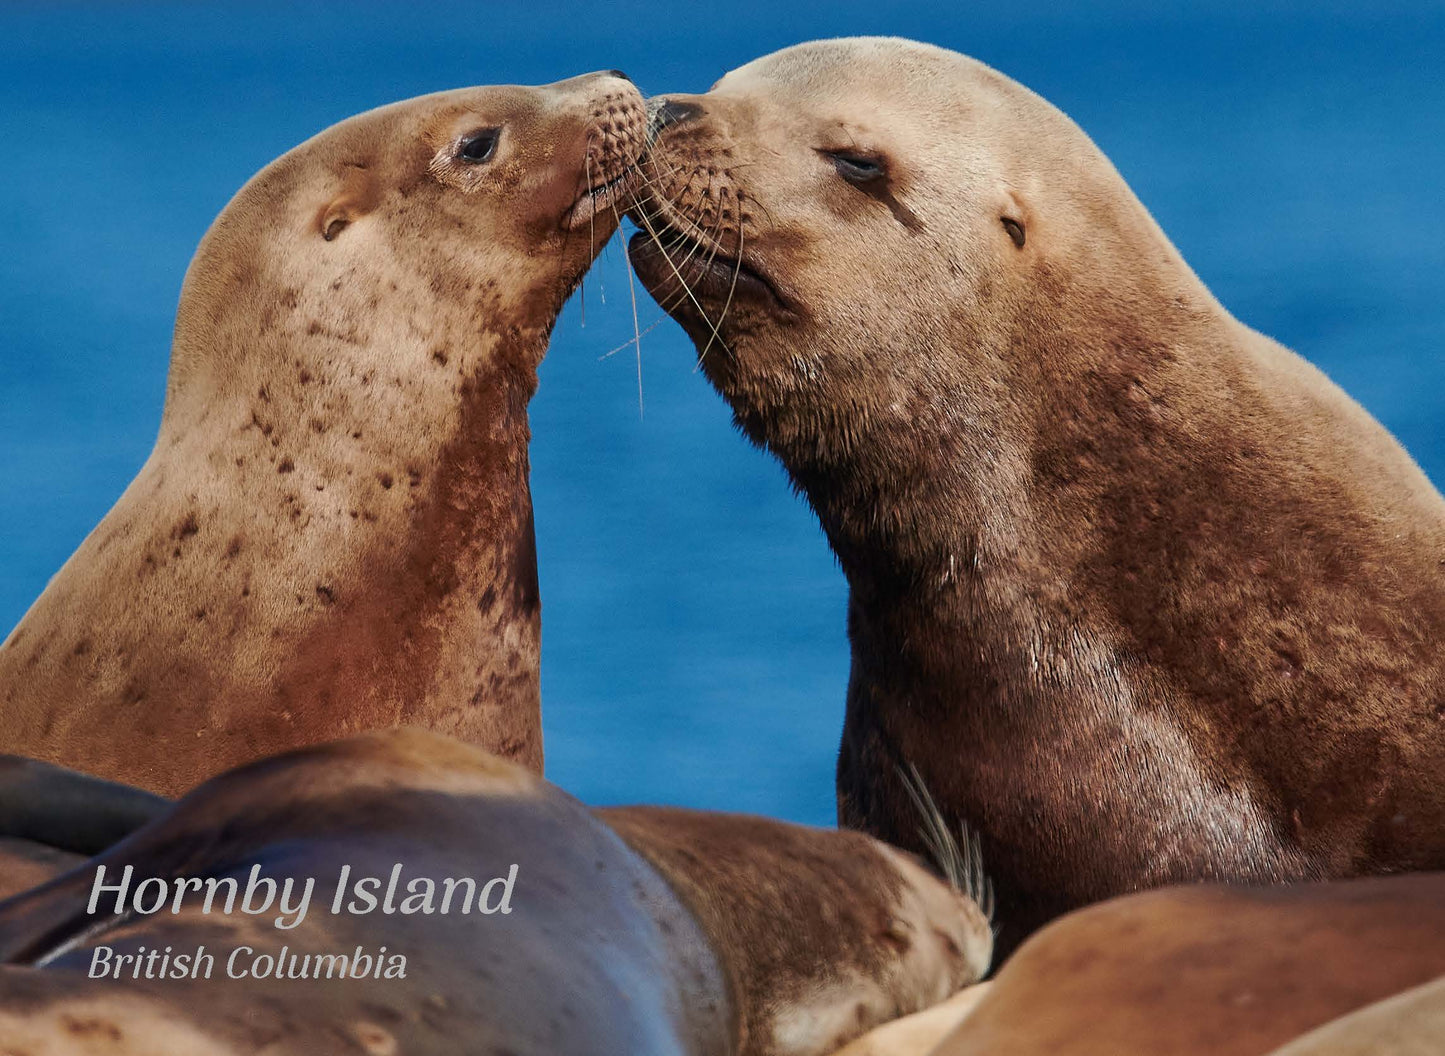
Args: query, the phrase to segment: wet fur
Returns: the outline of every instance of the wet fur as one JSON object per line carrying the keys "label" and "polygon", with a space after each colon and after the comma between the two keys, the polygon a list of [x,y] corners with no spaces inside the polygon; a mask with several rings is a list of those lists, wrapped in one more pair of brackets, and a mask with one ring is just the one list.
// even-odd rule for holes
{"label": "wet fur", "polygon": [[[388,730],[270,758],[209,781],[103,856],[0,907],[0,1026],[7,1043],[33,1038],[37,1051],[125,1053],[330,1054],[453,1054],[463,1038],[469,1051],[506,1052],[519,1056],[607,1051],[662,1056],[726,1056],[726,986],[705,938],[664,880],[582,805],[521,767],[446,737],[415,730]],[[242,876],[253,862],[272,878],[317,879],[312,906],[298,929],[277,930],[268,915],[205,914],[194,897],[176,914],[91,919],[84,912],[97,863],[114,876],[130,863],[141,877]],[[342,863],[359,875],[384,876],[400,860],[411,877],[492,877],[520,865],[510,915],[332,915],[328,908]],[[225,953],[242,944],[275,956],[283,945],[300,954],[387,949],[407,956],[406,978],[237,980],[224,977]],[[212,979],[87,979],[92,947],[192,950],[201,942],[217,957]]]}

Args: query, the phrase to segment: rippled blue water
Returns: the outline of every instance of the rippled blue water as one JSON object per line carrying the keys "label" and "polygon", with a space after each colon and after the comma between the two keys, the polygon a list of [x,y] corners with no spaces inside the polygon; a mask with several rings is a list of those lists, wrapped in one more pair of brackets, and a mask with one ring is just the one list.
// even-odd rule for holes
{"label": "rippled blue water", "polygon": [[[1106,150],[1205,280],[1237,315],[1319,363],[1399,435],[1437,482],[1445,480],[1445,349],[1445,214],[1440,175],[1445,157],[1445,10],[1429,5],[1080,3],[881,3],[841,0],[820,4],[689,3],[194,5],[0,6],[0,630],[11,626],[144,460],[158,423],[174,306],[185,263],[210,220],[250,173],[301,139],[350,114],[397,98],[470,83],[550,81],[594,68],[623,67],[646,91],[703,90],[725,70],[779,46],[818,36],[877,31],[917,37],[978,55],[1066,109]],[[749,810],[820,823],[832,820],[832,772],[846,677],[845,586],[808,511],[790,493],[781,470],[732,432],[724,406],[692,368],[691,345],[668,320],[642,340],[644,413],[639,414],[635,357],[598,358],[632,335],[621,249],[614,243],[588,283],[586,327],[574,302],[561,319],[533,409],[535,494],[544,607],[544,702],[550,777],[592,802],[647,800]],[[644,299],[644,326],[660,314]]]}

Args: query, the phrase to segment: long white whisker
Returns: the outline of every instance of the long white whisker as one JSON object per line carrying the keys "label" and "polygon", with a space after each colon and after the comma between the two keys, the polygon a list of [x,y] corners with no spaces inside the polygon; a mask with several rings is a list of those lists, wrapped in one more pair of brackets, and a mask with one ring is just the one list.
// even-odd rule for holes
{"label": "long white whisker", "polygon": [[[733,299],[742,267],[744,230],[741,213],[741,196],[737,197],[739,212],[737,226],[737,252],[729,291],[718,320],[718,327],[722,325],[725,320]],[[712,346],[712,340],[710,337],[707,344],[699,354],[694,370],[701,368],[706,355]]]}
{"label": "long white whisker", "polygon": [[[626,341],[598,357],[599,361],[607,359],[637,343],[638,338],[636,337]],[[664,314],[648,326],[642,329],[638,337],[645,335],[651,332],[668,320],[668,316]]]}
{"label": "long white whisker", "polygon": [[[636,356],[639,410],[639,420],[643,418],[644,410],[641,341],[641,331],[638,317],[635,276],[630,261],[630,257],[624,249],[623,256],[628,276],[628,280],[632,317],[634,325],[634,339],[636,346]],[[621,217],[618,212],[614,195],[611,206],[620,231],[621,225]]]}
{"label": "long white whisker", "polygon": [[721,341],[721,336],[717,334],[716,329],[706,311],[697,299],[676,266],[667,254],[655,229],[647,218],[645,213],[640,213],[645,229],[659,249],[678,283],[710,329]]}

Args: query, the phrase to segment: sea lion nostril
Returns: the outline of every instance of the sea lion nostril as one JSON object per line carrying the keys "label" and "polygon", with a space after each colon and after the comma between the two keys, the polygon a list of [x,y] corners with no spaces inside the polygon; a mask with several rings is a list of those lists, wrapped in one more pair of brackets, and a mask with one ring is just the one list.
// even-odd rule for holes
{"label": "sea lion nostril", "polygon": [[607,75],[620,79],[625,80],[631,83],[631,79],[625,72],[618,69],[612,69],[605,71]]}
{"label": "sea lion nostril", "polygon": [[652,126],[654,134],[669,126],[695,118],[703,112],[702,107],[695,104],[685,103],[672,100],[664,100],[652,113]]}

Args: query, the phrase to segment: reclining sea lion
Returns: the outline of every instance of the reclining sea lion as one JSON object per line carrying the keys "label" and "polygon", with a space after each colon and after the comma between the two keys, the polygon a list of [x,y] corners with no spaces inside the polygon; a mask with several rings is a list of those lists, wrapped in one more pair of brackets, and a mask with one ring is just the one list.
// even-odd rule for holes
{"label": "reclining sea lion", "polygon": [[977,863],[954,850],[941,855],[953,882],[938,879],[908,857],[857,833],[818,830],[755,818],[659,808],[616,808],[594,812],[517,765],[440,735],[404,729],[377,732],[264,760],[215,778],[96,859],[0,906],[0,1037],[116,1054],[215,1053],[455,1053],[459,1037],[475,1052],[733,1056],[823,1056],[882,1021],[922,1009],[984,975],[992,941]]}

